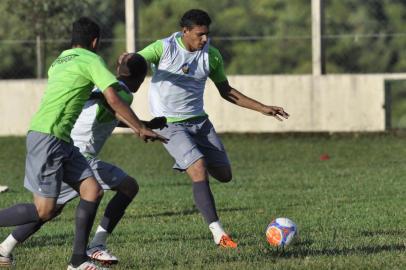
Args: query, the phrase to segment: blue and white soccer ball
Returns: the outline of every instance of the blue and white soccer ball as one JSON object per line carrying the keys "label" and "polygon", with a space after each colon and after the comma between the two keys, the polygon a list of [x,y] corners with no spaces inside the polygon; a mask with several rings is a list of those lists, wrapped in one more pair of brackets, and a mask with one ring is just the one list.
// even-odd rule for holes
{"label": "blue and white soccer ball", "polygon": [[297,225],[293,221],[288,218],[280,217],[272,221],[268,226],[266,230],[266,238],[270,245],[277,247],[284,247],[290,244],[297,234]]}

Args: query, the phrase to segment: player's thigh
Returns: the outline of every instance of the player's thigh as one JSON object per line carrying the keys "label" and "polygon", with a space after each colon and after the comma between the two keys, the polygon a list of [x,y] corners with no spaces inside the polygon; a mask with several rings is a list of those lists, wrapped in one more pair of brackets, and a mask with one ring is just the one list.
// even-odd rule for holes
{"label": "player's thigh", "polygon": [[71,186],[76,187],[78,183],[79,183],[83,180],[94,176],[93,172],[85,157],[80,153],[78,148],[72,145],[69,145],[67,151],[69,151],[69,156],[65,159],[64,164],[64,181]]}
{"label": "player's thigh", "polygon": [[89,163],[97,180],[104,190],[117,190],[125,194],[130,197],[134,197],[138,191],[138,185],[135,179],[131,177],[124,171],[120,168],[112,164],[96,159],[91,159]]}
{"label": "player's thigh", "polygon": [[32,131],[27,134],[26,142],[27,146],[24,186],[38,196],[45,198],[55,198],[58,196],[61,184],[64,174],[64,168],[63,164],[66,157],[69,153],[66,152],[64,145],[67,143],[53,136],[46,134]]}
{"label": "player's thigh", "polygon": [[226,180],[231,177],[231,169],[230,162],[228,157],[224,146],[209,119],[206,119],[201,125],[199,131],[195,136],[195,141],[198,146],[199,150],[203,153],[206,163],[207,168],[212,176],[216,178],[218,177],[222,179]]}
{"label": "player's thigh", "polygon": [[97,200],[101,198],[103,193],[102,189],[94,177],[93,172],[88,163],[85,157],[80,153],[78,148],[70,144],[70,153],[69,157],[65,159],[64,166],[64,181],[79,192],[81,198],[86,200],[93,201]]}
{"label": "player's thigh", "polygon": [[195,162],[203,157],[203,155],[196,143],[194,138],[190,134],[187,127],[182,123],[169,123],[167,127],[162,130],[156,131],[170,140],[164,146],[169,154],[174,158],[175,162],[173,168],[179,170],[184,171]]}
{"label": "player's thigh", "polygon": [[58,194],[57,201],[57,205],[65,205],[65,204],[79,196],[79,195],[78,191],[71,187],[71,186],[64,182],[62,182],[59,195]]}
{"label": "player's thigh", "polygon": [[202,157],[196,161],[186,169],[186,171],[188,175],[193,182],[199,182],[204,181],[208,179],[206,164],[204,158]]}
{"label": "player's thigh", "polygon": [[55,205],[56,199],[54,198],[48,198],[38,195],[34,193],[33,196],[33,200],[36,207],[39,218],[43,221],[46,221],[51,219],[55,216],[56,204]]}

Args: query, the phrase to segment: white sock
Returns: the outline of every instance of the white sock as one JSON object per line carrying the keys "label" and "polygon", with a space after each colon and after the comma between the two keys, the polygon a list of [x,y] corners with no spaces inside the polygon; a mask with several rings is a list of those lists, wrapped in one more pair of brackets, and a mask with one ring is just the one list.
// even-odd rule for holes
{"label": "white sock", "polygon": [[109,233],[102,227],[99,225],[97,228],[96,232],[92,240],[89,245],[90,248],[101,245],[106,246],[106,240]]}
{"label": "white sock", "polygon": [[219,244],[222,236],[226,234],[223,228],[222,227],[221,223],[218,219],[218,221],[212,222],[213,223],[209,224],[209,228],[213,235],[214,242],[217,244]]}
{"label": "white sock", "polygon": [[9,257],[11,253],[15,247],[18,243],[18,241],[10,234],[0,245],[0,254],[3,256]]}

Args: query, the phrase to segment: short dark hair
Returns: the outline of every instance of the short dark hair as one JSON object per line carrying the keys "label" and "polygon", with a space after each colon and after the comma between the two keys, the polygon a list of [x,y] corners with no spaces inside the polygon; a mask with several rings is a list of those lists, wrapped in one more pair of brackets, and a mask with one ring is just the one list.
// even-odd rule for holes
{"label": "short dark hair", "polygon": [[134,52],[126,62],[126,68],[124,63],[121,64],[124,66],[119,66],[119,72],[118,76],[121,77],[128,77],[135,78],[144,79],[147,73],[148,69],[147,63],[145,59],[139,54]]}
{"label": "short dark hair", "polygon": [[191,28],[196,25],[201,26],[205,26],[209,27],[211,23],[211,20],[207,12],[204,11],[199,9],[192,9],[185,12],[180,21],[180,27],[184,27]]}
{"label": "short dark hair", "polygon": [[72,24],[72,37],[71,44],[72,46],[79,45],[86,48],[90,48],[91,44],[92,41],[96,38],[100,38],[100,28],[97,23],[96,23],[92,20],[89,18],[85,17],[81,17]]}

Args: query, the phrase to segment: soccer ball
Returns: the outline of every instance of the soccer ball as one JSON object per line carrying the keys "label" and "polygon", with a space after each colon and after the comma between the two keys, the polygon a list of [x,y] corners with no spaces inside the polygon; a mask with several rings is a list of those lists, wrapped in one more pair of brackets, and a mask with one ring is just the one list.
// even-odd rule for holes
{"label": "soccer ball", "polygon": [[277,218],[271,222],[268,226],[266,230],[266,238],[270,245],[277,247],[283,247],[289,245],[292,241],[297,233],[297,226],[293,221],[288,218],[280,217],[282,218]]}

